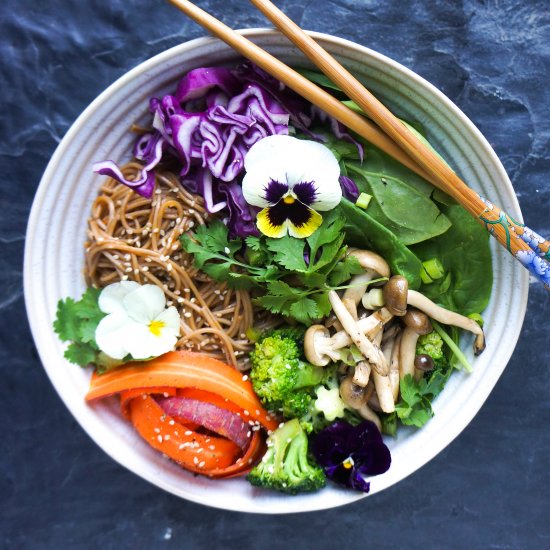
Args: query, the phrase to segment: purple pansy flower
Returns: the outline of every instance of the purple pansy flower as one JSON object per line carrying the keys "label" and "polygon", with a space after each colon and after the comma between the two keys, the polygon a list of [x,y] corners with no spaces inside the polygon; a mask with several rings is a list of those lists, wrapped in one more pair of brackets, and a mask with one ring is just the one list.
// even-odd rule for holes
{"label": "purple pansy flower", "polygon": [[342,196],[342,190],[339,183],[340,169],[338,162],[331,151],[321,143],[280,135],[273,135],[260,140],[253,145],[245,157],[244,164],[246,172],[242,184],[244,198],[250,205],[261,208],[257,218],[258,229],[264,234],[272,238],[280,238],[288,234],[296,238],[307,238],[322,224],[322,217],[318,212],[331,210],[339,204]]}
{"label": "purple pansy flower", "polygon": [[320,432],[313,441],[312,451],[319,465],[323,467],[328,478],[341,485],[365,492],[370,492],[370,483],[363,478],[381,474],[389,469],[391,462],[391,456],[388,447],[384,444],[381,434],[373,422],[365,421],[356,426],[339,419]]}

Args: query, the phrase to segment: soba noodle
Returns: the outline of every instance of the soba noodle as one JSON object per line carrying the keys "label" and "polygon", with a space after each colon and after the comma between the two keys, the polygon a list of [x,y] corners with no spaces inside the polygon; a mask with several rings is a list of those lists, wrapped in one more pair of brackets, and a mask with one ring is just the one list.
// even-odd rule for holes
{"label": "soba noodle", "polygon": [[[129,188],[110,179],[104,184],[93,204],[89,222],[89,240],[86,244],[85,276],[88,284],[99,288],[121,280],[132,280],[142,284],[155,284],[164,290],[169,304],[178,307],[181,319],[181,336],[176,348],[191,349],[229,362],[242,370],[248,368],[245,359],[252,346],[245,333],[253,324],[265,327],[266,321],[264,314],[254,320],[254,311],[249,294],[245,291],[232,290],[223,283],[213,281],[194,267],[192,257],[181,249],[178,239],[182,233],[191,229],[197,224],[204,224],[208,217],[201,197],[191,194],[180,185],[175,174],[165,171],[157,171],[154,196],[150,199],[143,198]],[[142,167],[137,163],[129,163],[122,169],[128,179],[136,178]]]}

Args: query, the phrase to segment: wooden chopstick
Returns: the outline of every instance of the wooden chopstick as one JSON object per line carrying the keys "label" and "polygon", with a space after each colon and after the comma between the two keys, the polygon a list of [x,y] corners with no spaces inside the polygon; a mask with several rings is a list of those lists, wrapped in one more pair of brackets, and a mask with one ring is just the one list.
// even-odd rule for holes
{"label": "wooden chopstick", "polygon": [[435,154],[419,140],[383,105],[317,43],[267,0],[251,0],[290,39],[312,60],[315,65],[344,90],[376,124],[372,123],[348,108],[332,96],[280,61],[188,0],[168,0],[174,5],[203,27],[303,97],[431,183],[449,194],[486,227],[488,231],[536,277],[550,290],[550,241],[543,241],[532,249],[523,239],[535,233],[524,225],[514,220],[488,200],[484,199],[468,186]]}
{"label": "wooden chopstick", "polygon": [[354,112],[327,92],[243,36],[239,34],[188,0],[168,0],[174,5],[199,24],[231,46],[237,51],[286,85],[295,92],[335,118],[345,126],[363,137],[368,141],[428,181],[434,184],[430,175],[415,162],[374,124],[359,114]]}

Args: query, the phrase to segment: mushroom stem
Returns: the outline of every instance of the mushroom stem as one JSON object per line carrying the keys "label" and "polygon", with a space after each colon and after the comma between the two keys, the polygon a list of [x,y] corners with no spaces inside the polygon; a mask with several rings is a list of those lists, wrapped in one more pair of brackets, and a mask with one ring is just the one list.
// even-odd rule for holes
{"label": "mushroom stem", "polygon": [[[395,410],[395,402],[394,402],[392,386],[388,370],[388,375],[383,376],[374,370],[373,375],[373,379],[380,406],[383,412],[390,413]],[[384,356],[388,364],[390,363],[395,340],[390,339],[383,345],[382,350]],[[380,342],[382,338],[382,333],[379,334],[375,341]]]}
{"label": "mushroom stem", "polygon": [[400,369],[400,352],[401,346],[402,334],[401,332],[396,336],[390,362],[390,370],[389,377],[391,385],[394,402],[398,402],[397,401],[399,393]]}
{"label": "mushroom stem", "polygon": [[[339,350],[350,346],[353,342],[349,335],[344,329],[337,332],[330,338],[328,329],[322,325],[313,325],[307,329],[305,336],[305,342],[304,349],[306,357],[310,363],[319,366],[325,366],[331,361],[337,361],[340,359]],[[382,308],[368,317],[358,320],[356,323],[360,330],[369,338],[373,339],[389,320],[393,317],[386,308]]]}
{"label": "mushroom stem", "polygon": [[418,309],[410,308],[407,312],[403,319],[406,326],[402,336],[400,354],[400,378],[402,379],[409,374],[414,377],[415,373],[415,368],[416,344],[420,335],[427,334],[431,332],[433,328],[427,315]]}
{"label": "mushroom stem", "polygon": [[368,362],[364,361],[361,361],[356,364],[353,379],[354,384],[362,387],[366,387],[369,381],[371,373],[371,368]]}
{"label": "mushroom stem", "polygon": [[328,297],[334,312],[340,321],[353,342],[364,356],[371,364],[376,372],[384,376],[388,374],[389,370],[389,366],[383,354],[378,346],[369,340],[361,330],[359,325],[353,318],[342,302],[336,291],[332,290],[328,292]]}
{"label": "mushroom stem", "polygon": [[407,326],[402,334],[400,349],[400,358],[399,367],[400,379],[403,379],[407,375],[414,376],[415,370],[414,360],[416,351],[416,345],[419,336],[417,332]]}
{"label": "mushroom stem", "polygon": [[422,294],[413,290],[408,290],[407,303],[423,311],[428,316],[444,324],[456,326],[473,333],[477,336],[474,343],[474,351],[475,355],[479,355],[485,348],[485,337],[482,328],[473,320],[457,313],[446,309],[439,306]]}

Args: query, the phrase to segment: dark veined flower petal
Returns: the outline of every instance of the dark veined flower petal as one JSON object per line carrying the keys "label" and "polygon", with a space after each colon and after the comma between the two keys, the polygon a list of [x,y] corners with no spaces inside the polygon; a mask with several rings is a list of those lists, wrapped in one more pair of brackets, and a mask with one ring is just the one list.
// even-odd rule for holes
{"label": "dark veined flower petal", "polygon": [[317,190],[313,182],[301,182],[295,185],[294,185],[292,190],[295,195],[300,202],[310,207],[315,201],[318,195]]}
{"label": "dark veined flower petal", "polygon": [[365,421],[357,426],[353,426],[344,420],[338,420],[315,436],[311,449],[318,463],[323,466],[328,477],[337,483],[365,492],[370,491],[370,483],[363,478],[381,474],[389,469],[391,462],[390,451],[383,442],[382,437],[375,424],[369,421]]}
{"label": "dark veined flower petal", "polygon": [[283,197],[289,190],[289,188],[287,184],[279,182],[273,179],[271,179],[268,183],[265,188],[264,195],[265,200],[269,203],[273,205],[279,202]]}

